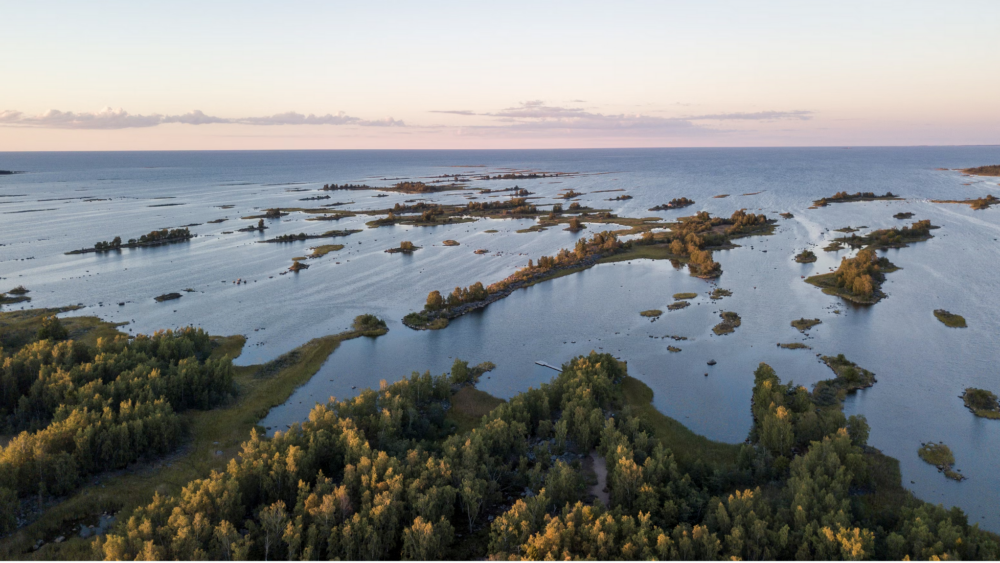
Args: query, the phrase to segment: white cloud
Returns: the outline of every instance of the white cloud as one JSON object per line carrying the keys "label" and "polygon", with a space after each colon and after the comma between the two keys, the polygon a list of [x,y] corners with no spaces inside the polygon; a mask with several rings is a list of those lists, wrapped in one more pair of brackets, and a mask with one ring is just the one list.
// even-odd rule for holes
{"label": "white cloud", "polygon": [[28,115],[20,111],[8,110],[0,112],[0,126],[11,126],[64,129],[118,129],[152,127],[164,124],[206,125],[210,124],[271,125],[348,125],[382,127],[388,126],[399,127],[406,126],[403,121],[390,118],[378,120],[367,120],[347,115],[343,112],[318,116],[311,114],[307,115],[291,112],[260,117],[225,118],[208,115],[199,110],[179,115],[133,115],[122,109],[114,109],[107,107],[99,111],[75,113],[52,110],[36,115]]}
{"label": "white cloud", "polygon": [[767,111],[746,113],[742,112],[705,115],[685,117],[689,120],[742,120],[771,121],[784,119],[803,120],[808,120],[812,118],[813,111],[799,110],[793,111]]}

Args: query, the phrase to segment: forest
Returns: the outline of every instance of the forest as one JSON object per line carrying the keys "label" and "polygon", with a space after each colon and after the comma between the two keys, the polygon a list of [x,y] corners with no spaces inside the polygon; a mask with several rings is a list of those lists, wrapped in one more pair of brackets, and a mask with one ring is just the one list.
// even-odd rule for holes
{"label": "forest", "polygon": [[233,393],[231,359],[209,359],[213,345],[205,331],[191,328],[130,337],[123,335],[99,338],[94,348],[68,338],[68,332],[56,316],[43,317],[35,338],[23,344],[0,348],[0,421],[3,434],[15,435],[0,451],[0,496],[16,504],[16,499],[35,498],[40,504],[51,497],[65,495],[79,488],[88,476],[125,467],[141,459],[161,456],[176,448],[185,434],[178,413],[190,409],[209,409],[227,400]]}
{"label": "forest", "polygon": [[[748,443],[740,446],[734,464],[681,463],[625,398],[626,368],[611,355],[593,353],[570,360],[551,382],[503,401],[469,430],[460,433],[448,419],[449,399],[476,379],[463,361],[457,361],[450,375],[417,374],[349,399],[316,406],[306,421],[268,439],[254,432],[226,469],[189,483],[178,496],[157,496],[122,519],[116,531],[93,542],[95,557],[105,559],[489,559],[493,560],[558,559],[989,559],[998,557],[997,537],[968,524],[965,514],[918,501],[900,486],[897,464],[867,445],[868,426],[862,417],[845,418],[839,407],[846,388],[833,381],[821,395],[782,381],[765,363],[756,370],[753,397],[754,425]],[[584,462],[592,452],[607,468],[607,502],[595,498],[592,477]]]}

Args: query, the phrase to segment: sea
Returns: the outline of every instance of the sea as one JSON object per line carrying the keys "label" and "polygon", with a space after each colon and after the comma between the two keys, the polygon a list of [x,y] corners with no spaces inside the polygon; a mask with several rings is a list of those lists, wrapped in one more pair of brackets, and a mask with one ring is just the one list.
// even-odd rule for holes
{"label": "sea", "polygon": [[[133,334],[191,325],[218,335],[244,334],[248,341],[236,364],[268,362],[314,338],[347,330],[356,315],[372,312],[388,322],[388,335],[343,342],[313,378],[260,422],[273,433],[305,419],[315,405],[418,372],[446,373],[455,359],[496,364],[478,388],[504,398],[551,380],[552,368],[589,351],[609,352],[628,362],[629,373],[653,388],[655,407],[706,437],[730,443],[744,442],[750,429],[753,371],[764,361],[784,380],[808,386],[834,375],[817,356],[841,354],[876,374],[877,384],[846,399],[845,414],[863,414],[871,425],[870,445],[899,460],[904,485],[924,501],[963,508],[971,522],[1000,533],[1000,421],[974,417],[959,397],[967,386],[1000,392],[1000,208],[976,211],[965,205],[932,203],[932,199],[960,200],[1000,193],[999,178],[965,176],[957,169],[1000,163],[1000,146],[905,147],[444,151],[86,152],[0,152],[0,169],[20,173],[0,176],[0,292],[24,284],[33,300],[3,308],[80,306],[66,315],[98,316]],[[741,209],[779,219],[774,235],[739,238],[737,248],[713,253],[725,272],[715,282],[698,279],[664,261],[637,260],[602,265],[527,288],[436,331],[412,331],[400,322],[407,313],[421,309],[429,292],[501,280],[533,259],[572,247],[578,238],[612,227],[595,224],[576,234],[557,228],[519,234],[532,220],[487,220],[436,227],[365,226],[374,216],[359,215],[334,221],[306,221],[312,214],[294,213],[269,221],[265,232],[238,232],[266,208],[316,207],[336,203],[351,211],[384,209],[410,200],[463,204],[471,197],[491,201],[477,190],[515,187],[531,190],[535,205],[551,205],[566,188],[584,193],[576,201],[624,216],[672,219],[703,210],[722,217]],[[872,306],[855,306],[803,282],[805,276],[830,271],[852,251],[826,252],[821,249],[846,226],[868,231],[924,219],[940,227],[929,240],[884,253],[900,270],[886,276],[885,299]],[[563,174],[533,179],[472,181],[468,189],[420,195],[362,191],[318,191],[325,183],[384,185],[453,175],[523,173]],[[187,226],[196,235],[190,242],[100,254],[65,254],[120,235],[124,241],[155,229]],[[950,481],[916,454],[925,442],[944,442],[952,449],[965,481]],[[841,191],[892,192],[903,200],[847,203],[812,209],[812,201]],[[322,232],[333,229],[363,229],[349,237],[262,245],[261,241],[281,234]],[[309,247],[333,242],[346,248],[306,262],[310,269],[288,274],[293,258],[308,256]],[[736,311],[743,321],[733,334],[713,334],[721,311]],[[965,316],[968,328],[949,328],[934,318],[935,308]],[[660,212],[647,210],[679,196],[694,199],[694,207]],[[667,311],[674,293],[698,293],[686,309]],[[789,324],[801,316],[823,321],[803,335]],[[406,239],[422,248],[409,255],[384,253]],[[819,261],[797,264],[793,255],[812,248]],[[715,302],[707,294],[718,286],[733,294]],[[154,296],[178,291],[180,299],[156,303]],[[638,314],[649,308],[666,311],[653,321]],[[778,343],[805,343],[810,349],[781,349]],[[911,221],[892,218],[898,212],[914,212]],[[302,200],[326,194],[330,200]],[[626,193],[631,200],[608,201]]]}

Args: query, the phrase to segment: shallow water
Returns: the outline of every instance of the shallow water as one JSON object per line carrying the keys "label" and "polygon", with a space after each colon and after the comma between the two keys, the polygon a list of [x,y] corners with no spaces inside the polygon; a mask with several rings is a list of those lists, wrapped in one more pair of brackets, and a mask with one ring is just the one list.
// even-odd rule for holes
{"label": "shallow water", "polygon": [[[417,371],[446,372],[455,357],[498,364],[479,387],[503,398],[551,379],[555,372],[534,362],[558,364],[591,350],[608,351],[628,361],[630,372],[654,388],[656,407],[709,438],[740,443],[749,430],[752,373],[759,361],[771,364],[782,378],[808,385],[833,375],[815,356],[840,353],[877,374],[878,384],[848,399],[846,414],[864,413],[872,427],[870,443],[900,460],[905,484],[924,500],[960,506],[987,529],[1000,530],[1000,423],[973,417],[957,397],[967,385],[1000,391],[997,371],[1000,292],[993,271],[999,258],[1000,216],[997,209],[975,212],[966,206],[931,204],[929,198],[961,199],[999,192],[998,179],[972,178],[934,168],[958,168],[1000,162],[1000,147],[886,149],[689,149],[679,150],[170,153],[0,153],[0,168],[29,172],[0,179],[0,289],[22,284],[31,289],[32,307],[83,304],[75,314],[128,322],[133,333],[194,323],[215,334],[246,334],[249,340],[238,364],[264,362],[317,336],[346,330],[355,315],[371,311],[389,321],[389,335],[343,343],[317,375],[262,422],[276,429],[303,419],[314,404]],[[530,221],[486,221],[434,228],[381,227],[344,238],[261,245],[255,241],[288,233],[364,228],[365,215],[333,222],[309,222],[299,213],[269,223],[267,233],[224,233],[252,223],[238,218],[268,207],[314,207],[338,201],[355,201],[348,209],[376,209],[419,196],[401,194],[375,199],[372,192],[330,192],[331,200],[299,201],[325,182],[389,184],[372,178],[419,177],[469,171],[456,165],[486,165],[493,174],[505,167],[607,174],[555,179],[477,182],[474,188],[524,186],[549,203],[560,188],[588,192],[579,201],[624,215],[675,217],[703,209],[723,216],[743,207],[770,215],[789,210],[796,218],[780,222],[775,236],[740,239],[741,248],[715,253],[725,272],[717,284],[734,294],[715,303],[706,297],[713,286],[659,260],[609,264],[528,288],[435,332],[412,332],[398,321],[406,313],[421,308],[427,291],[501,279],[532,258],[569,246],[581,235],[558,230],[518,234]],[[873,307],[854,307],[802,282],[801,277],[834,268],[844,254],[820,250],[844,226],[880,228],[903,224],[891,215],[904,209],[941,226],[932,240],[887,253],[900,270],[889,275],[883,290],[890,296]],[[126,239],[159,228],[192,224],[197,237],[188,243],[114,253],[67,256],[62,253],[120,235]],[[947,442],[968,481],[952,483],[916,456],[921,441]],[[899,193],[906,201],[839,204],[808,211],[811,201],[843,190]],[[278,275],[311,245],[346,244],[299,274]],[[721,309],[739,312],[743,324],[731,335],[712,334]],[[932,317],[936,307],[965,315],[969,329],[949,329]],[[645,209],[683,195],[698,202],[688,210],[653,213]],[[686,310],[666,311],[674,292],[700,293]],[[824,321],[804,336],[788,324],[802,316]],[[383,254],[403,239],[424,247],[412,255]],[[790,260],[796,252],[813,245],[820,261],[802,265]],[[192,288],[177,301],[154,303],[152,296]],[[432,195],[439,202],[465,202],[461,191]],[[806,342],[814,350],[783,350],[776,342]],[[619,194],[592,191],[623,188],[634,200],[606,202]],[[653,307],[666,312],[654,323],[637,313]],[[444,239],[460,240],[460,247],[442,247]],[[655,338],[670,334],[689,337],[687,341]],[[487,256],[471,254],[477,247],[491,250]]]}

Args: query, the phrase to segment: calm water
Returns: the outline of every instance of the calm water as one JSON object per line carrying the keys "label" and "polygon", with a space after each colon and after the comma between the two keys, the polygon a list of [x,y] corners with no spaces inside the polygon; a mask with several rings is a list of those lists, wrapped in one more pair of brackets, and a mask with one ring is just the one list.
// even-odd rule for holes
{"label": "calm water", "polygon": [[[584,151],[425,151],[150,153],[0,153],[0,168],[28,172],[0,178],[0,290],[22,284],[31,289],[32,307],[82,304],[77,314],[128,322],[133,333],[194,323],[215,334],[246,334],[249,342],[238,363],[251,364],[269,360],[315,337],[345,330],[355,315],[371,311],[389,321],[389,335],[343,343],[315,377],[262,422],[276,430],[305,417],[312,405],[418,371],[446,372],[455,357],[498,364],[480,388],[505,398],[555,375],[534,361],[558,364],[590,350],[609,351],[628,361],[630,373],[653,387],[656,407],[712,439],[740,443],[749,431],[753,370],[760,361],[773,365],[783,379],[808,385],[833,375],[815,356],[840,353],[877,374],[878,384],[848,400],[847,414],[864,413],[872,427],[870,443],[901,461],[904,483],[925,501],[960,506],[987,529],[1000,530],[1000,422],[975,418],[957,397],[967,385],[999,390],[1000,283],[994,273],[1000,258],[1000,213],[995,209],[975,212],[966,206],[931,204],[930,198],[961,199],[1000,192],[996,179],[977,179],[939,170],[1000,162],[1000,147],[949,148],[600,150]],[[332,200],[299,202],[324,183],[364,182],[387,186],[380,178],[413,178],[468,171],[500,172],[507,168],[606,174],[557,179],[478,182],[473,187],[526,187],[549,203],[560,188],[587,192],[579,201],[624,215],[673,217],[693,211],[650,213],[645,209],[683,195],[714,215],[727,215],[740,208],[763,213],[793,212],[773,236],[742,239],[740,248],[715,254],[725,272],[717,284],[734,294],[714,303],[705,296],[714,286],[662,262],[639,261],[607,265],[531,287],[436,332],[412,332],[398,320],[421,307],[428,291],[501,279],[533,258],[570,246],[578,236],[561,230],[517,234],[531,222],[489,221],[434,228],[381,227],[340,239],[276,245],[255,242],[281,234],[364,227],[365,215],[333,222],[307,222],[301,213],[270,222],[266,235],[231,232],[251,222],[238,219],[268,207],[314,206],[350,200],[349,210],[384,208],[416,196],[331,192]],[[932,240],[887,254],[902,270],[889,275],[883,290],[890,296],[873,307],[853,307],[802,282],[801,277],[835,267],[844,254],[820,251],[842,226],[881,228],[902,224],[891,216],[903,210],[941,226]],[[103,255],[66,256],[62,253],[121,235],[125,240],[153,229],[193,224],[197,237],[189,243]],[[952,483],[915,455],[921,441],[947,442],[968,481]],[[906,201],[844,204],[808,211],[812,200],[842,191],[893,191]],[[311,246],[331,242],[347,244],[298,275],[278,275]],[[689,308],[666,313],[654,323],[637,315],[642,309],[665,309],[676,292],[699,292]],[[733,335],[714,336],[719,310],[737,311],[744,320]],[[933,318],[936,307],[965,315],[969,329],[949,329]],[[409,257],[382,253],[404,239],[425,247]],[[824,321],[804,337],[788,323],[802,316]],[[795,252],[816,246],[819,262],[803,265],[791,261]],[[154,303],[154,295],[194,288],[178,301]],[[618,194],[593,191],[622,188],[635,198],[624,202],[603,201]],[[465,202],[461,191],[434,195],[437,202]],[[781,350],[776,342],[806,342],[814,350]],[[460,247],[441,247],[444,239],[460,240]],[[489,256],[472,255],[476,248],[489,248]],[[663,340],[664,335],[686,336],[686,341]]]}

